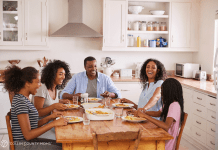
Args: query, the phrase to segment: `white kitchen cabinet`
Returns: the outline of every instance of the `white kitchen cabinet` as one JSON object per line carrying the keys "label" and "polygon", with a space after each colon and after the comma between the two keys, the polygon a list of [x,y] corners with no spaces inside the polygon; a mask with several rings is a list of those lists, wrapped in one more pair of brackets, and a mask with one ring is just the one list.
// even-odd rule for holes
{"label": "white kitchen cabinet", "polygon": [[191,39],[191,14],[191,3],[186,3],[172,2],[172,13],[171,38],[171,47],[180,47],[178,48],[186,47],[190,47]]}
{"label": "white kitchen cabinet", "polygon": [[22,25],[23,19],[22,12],[23,14],[22,0],[0,0],[0,9],[1,7],[0,14],[0,45],[22,45],[23,26]]}
{"label": "white kitchen cabinet", "polygon": [[103,43],[103,47],[108,47],[106,46],[115,47],[125,47],[126,45],[126,36],[125,32],[126,28],[126,2],[124,1],[111,1],[105,0],[104,10],[104,27],[103,32],[104,36]]}
{"label": "white kitchen cabinet", "polygon": [[42,45],[40,46],[45,45],[47,44],[46,40],[47,36],[47,18],[48,20],[46,13],[47,15],[47,0],[25,0],[25,35],[24,33],[25,39],[25,45],[37,45],[35,46]]}
{"label": "white kitchen cabinet", "polygon": [[[10,4],[17,6],[17,11],[10,11],[0,10],[0,13],[3,13],[3,17],[2,19],[0,15],[0,50],[48,50],[48,39],[47,41],[48,33],[48,8],[47,4],[48,0],[12,0],[14,1],[8,0],[1,0],[0,3],[1,2],[0,6],[2,9],[7,1]],[[14,21],[15,16],[17,16],[18,21]],[[16,27],[11,28],[10,25]],[[17,3],[16,5],[12,3]],[[11,35],[8,34],[10,33]]]}
{"label": "white kitchen cabinet", "polygon": [[0,102],[1,100],[0,107],[0,121],[1,119],[0,124],[0,133],[7,128],[6,123],[5,117],[8,112],[9,112],[11,107],[9,97],[8,92],[4,92],[3,88],[3,84],[1,82],[0,84]]}
{"label": "white kitchen cabinet", "polygon": [[120,90],[122,97],[123,98],[124,98],[128,99],[132,101],[136,104],[138,104],[139,97],[141,93],[142,90],[141,85],[139,82],[114,82],[116,87]]}
{"label": "white kitchen cabinet", "polygon": [[216,125],[215,127],[216,113],[216,101],[215,97],[209,95],[201,92],[195,89],[190,88],[183,85],[184,108],[184,111],[189,114],[188,115],[187,121],[184,130],[184,135],[183,137],[195,146],[200,149],[215,149],[215,144],[214,146],[215,141]]}

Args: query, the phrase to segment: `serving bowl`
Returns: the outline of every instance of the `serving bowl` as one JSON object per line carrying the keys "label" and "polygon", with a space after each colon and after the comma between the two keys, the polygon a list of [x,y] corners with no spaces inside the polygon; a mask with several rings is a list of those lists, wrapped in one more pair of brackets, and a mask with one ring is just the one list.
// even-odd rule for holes
{"label": "serving bowl", "polygon": [[163,10],[150,10],[149,12],[153,15],[162,15],[166,12]]}
{"label": "serving bowl", "polygon": [[133,14],[137,14],[141,12],[143,8],[144,10],[144,7],[142,6],[129,6],[128,8],[131,13]]}

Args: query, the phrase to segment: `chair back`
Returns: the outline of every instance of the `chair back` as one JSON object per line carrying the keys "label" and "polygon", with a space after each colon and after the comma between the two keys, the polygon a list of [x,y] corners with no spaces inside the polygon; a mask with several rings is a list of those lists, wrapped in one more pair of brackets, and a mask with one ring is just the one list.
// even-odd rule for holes
{"label": "chair back", "polygon": [[10,124],[11,118],[11,112],[8,112],[6,116],[6,121],[8,133],[9,138],[10,148],[11,150],[15,150],[15,148],[13,142],[14,142],[13,139],[12,131],[11,126],[11,122]]}
{"label": "chair back", "polygon": [[138,146],[140,142],[141,135],[143,130],[141,129],[137,130],[139,131],[134,131],[122,132],[108,133],[100,134],[96,134],[96,132],[94,132],[92,133],[93,139],[94,150],[98,150],[98,141],[104,141],[121,140],[134,140],[135,138],[134,150],[137,150]]}
{"label": "chair back", "polygon": [[180,131],[179,132],[179,136],[177,137],[177,141],[175,150],[179,150],[179,147],[182,135],[185,125],[188,115],[188,114],[184,112],[184,119],[181,125]]}

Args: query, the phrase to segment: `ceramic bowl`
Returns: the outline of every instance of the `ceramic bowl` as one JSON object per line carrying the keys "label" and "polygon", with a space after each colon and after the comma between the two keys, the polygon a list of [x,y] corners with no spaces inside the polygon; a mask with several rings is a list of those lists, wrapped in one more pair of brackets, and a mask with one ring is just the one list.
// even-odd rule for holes
{"label": "ceramic bowl", "polygon": [[162,15],[166,12],[163,10],[150,10],[149,12],[153,15]]}
{"label": "ceramic bowl", "polygon": [[133,14],[137,14],[141,12],[143,8],[144,10],[144,7],[142,6],[129,6],[128,8],[131,13]]}

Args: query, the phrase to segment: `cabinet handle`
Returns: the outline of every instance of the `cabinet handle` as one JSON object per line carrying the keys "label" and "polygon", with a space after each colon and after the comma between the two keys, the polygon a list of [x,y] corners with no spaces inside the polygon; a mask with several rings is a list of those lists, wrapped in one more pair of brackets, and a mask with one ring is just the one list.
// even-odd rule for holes
{"label": "cabinet handle", "polygon": [[210,116],[214,119],[216,119],[216,117],[212,116]]}
{"label": "cabinet handle", "polygon": [[122,90],[121,88],[121,91],[131,91],[129,90]]}
{"label": "cabinet handle", "polygon": [[210,105],[215,106],[217,106],[215,104],[211,103],[210,104]]}
{"label": "cabinet handle", "polygon": [[201,122],[196,121],[196,123],[201,124]]}
{"label": "cabinet handle", "polygon": [[202,98],[197,97],[198,100],[202,100]]}
{"label": "cabinet handle", "polygon": [[197,109],[198,112],[203,112],[201,110]]}
{"label": "cabinet handle", "polygon": [[201,135],[196,132],[196,135],[201,136]]}
{"label": "cabinet handle", "polygon": [[213,145],[216,145],[211,141],[209,142]]}
{"label": "cabinet handle", "polygon": [[211,128],[211,131],[214,132],[216,131]]}

